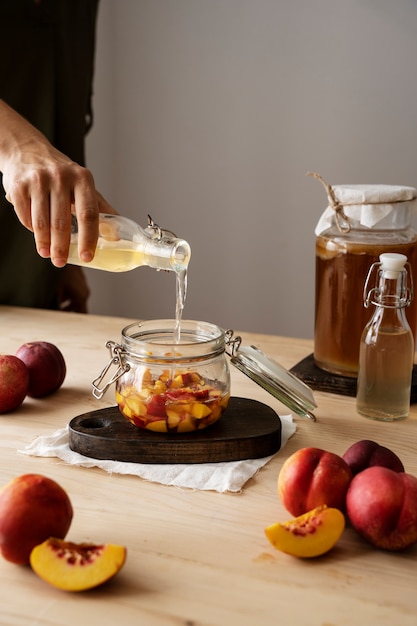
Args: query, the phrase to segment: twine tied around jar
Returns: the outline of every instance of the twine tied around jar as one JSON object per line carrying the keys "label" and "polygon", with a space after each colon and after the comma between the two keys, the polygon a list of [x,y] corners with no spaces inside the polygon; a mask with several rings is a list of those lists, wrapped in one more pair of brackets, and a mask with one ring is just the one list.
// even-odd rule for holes
{"label": "twine tied around jar", "polygon": [[334,210],[336,223],[338,230],[343,233],[347,233],[351,231],[351,227],[348,216],[344,213],[344,205],[338,200],[332,187],[332,186],[325,181],[324,180],[319,173],[313,172],[307,172],[305,176],[311,176],[315,178],[321,182],[325,188],[327,192],[328,198],[332,209]]}

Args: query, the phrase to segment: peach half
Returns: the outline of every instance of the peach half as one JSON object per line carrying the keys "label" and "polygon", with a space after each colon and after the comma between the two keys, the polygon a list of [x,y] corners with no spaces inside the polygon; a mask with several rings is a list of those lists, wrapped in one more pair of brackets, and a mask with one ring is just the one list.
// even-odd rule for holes
{"label": "peach half", "polygon": [[33,570],[38,576],[56,588],[67,591],[82,591],[96,587],[106,582],[118,573],[125,563],[127,551],[124,546],[112,544],[105,544],[99,545],[87,543],[75,543],[55,538],[50,538],[33,549],[30,556],[30,563]]}
{"label": "peach half", "polygon": [[338,509],[322,505],[285,523],[275,523],[265,528],[265,533],[269,541],[276,549],[293,556],[303,558],[311,558],[320,556],[331,550],[340,538],[345,528],[345,518],[342,512]]}
{"label": "peach half", "polygon": [[352,478],[352,471],[343,458],[334,453],[313,447],[306,447],[296,451],[286,459],[278,475],[278,493],[281,500],[288,512],[296,517],[308,512],[324,504],[331,508],[337,508],[344,512],[346,493]]}

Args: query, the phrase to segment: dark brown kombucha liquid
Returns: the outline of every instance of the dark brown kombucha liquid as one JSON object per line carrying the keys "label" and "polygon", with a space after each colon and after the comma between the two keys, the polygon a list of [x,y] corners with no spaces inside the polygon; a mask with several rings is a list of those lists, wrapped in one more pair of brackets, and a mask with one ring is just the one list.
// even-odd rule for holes
{"label": "dark brown kombucha liquid", "polygon": [[[315,311],[314,362],[322,369],[335,374],[356,377],[358,372],[360,339],[364,328],[372,316],[373,307],[365,308],[363,304],[363,291],[368,272],[372,264],[379,261],[379,254],[386,252],[394,252],[406,255],[411,266],[414,284],[417,285],[417,233],[407,239],[404,243],[390,242],[384,234],[385,242],[368,244],[364,241],[358,242],[349,241],[344,238],[331,238],[321,235],[316,239],[316,280]],[[417,305],[416,298],[406,310],[406,315],[415,339],[417,327]],[[400,238],[395,232],[395,239]]]}

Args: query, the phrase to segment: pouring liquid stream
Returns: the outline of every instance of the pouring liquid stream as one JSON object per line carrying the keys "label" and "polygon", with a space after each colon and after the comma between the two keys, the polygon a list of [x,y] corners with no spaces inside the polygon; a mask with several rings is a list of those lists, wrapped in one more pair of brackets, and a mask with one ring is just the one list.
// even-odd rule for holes
{"label": "pouring liquid stream", "polygon": [[174,334],[174,344],[179,345],[181,338],[181,324],[183,312],[185,304],[186,295],[187,291],[187,270],[183,269],[175,272],[176,276],[176,312]]}

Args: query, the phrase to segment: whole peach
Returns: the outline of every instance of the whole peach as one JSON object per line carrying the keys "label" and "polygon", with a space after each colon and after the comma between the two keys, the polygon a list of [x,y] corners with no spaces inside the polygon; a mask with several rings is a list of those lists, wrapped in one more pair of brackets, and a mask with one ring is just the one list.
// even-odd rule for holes
{"label": "whole peach", "polygon": [[14,355],[2,354],[0,357],[0,413],[4,413],[12,411],[18,408],[22,403],[27,395],[29,383],[29,370],[23,361]]}
{"label": "whole peach", "polygon": [[370,543],[379,548],[393,551],[406,549],[417,542],[417,478],[404,472],[397,472],[381,466],[374,466],[364,470],[356,475],[351,482],[346,497],[346,509],[349,520],[356,531]]}
{"label": "whole peach", "polygon": [[293,454],[287,459],[282,467],[278,477],[278,492],[283,504],[290,513],[296,517],[305,513],[321,505],[326,505],[344,511],[346,492],[352,478],[351,470],[343,458],[333,453],[318,448],[307,447],[299,450]]}
{"label": "whole peach", "polygon": [[25,474],[15,478],[4,486],[0,492],[0,552],[6,560],[19,564],[27,564],[33,548],[52,536],[63,539],[68,531],[73,517],[73,510],[69,497],[63,488],[50,478],[36,474]]}
{"label": "whole peach", "polygon": [[60,350],[54,344],[44,341],[36,341],[23,344],[15,354],[25,363],[29,370],[29,381],[28,396],[35,398],[43,397],[52,393],[58,390],[64,381],[66,374],[66,366],[64,358]]}
{"label": "whole peach", "polygon": [[404,467],[402,462],[396,454],[390,449],[370,440],[360,440],[350,446],[343,456],[344,459],[350,467],[354,476],[368,467],[375,466],[383,466],[398,472],[405,472]]}

